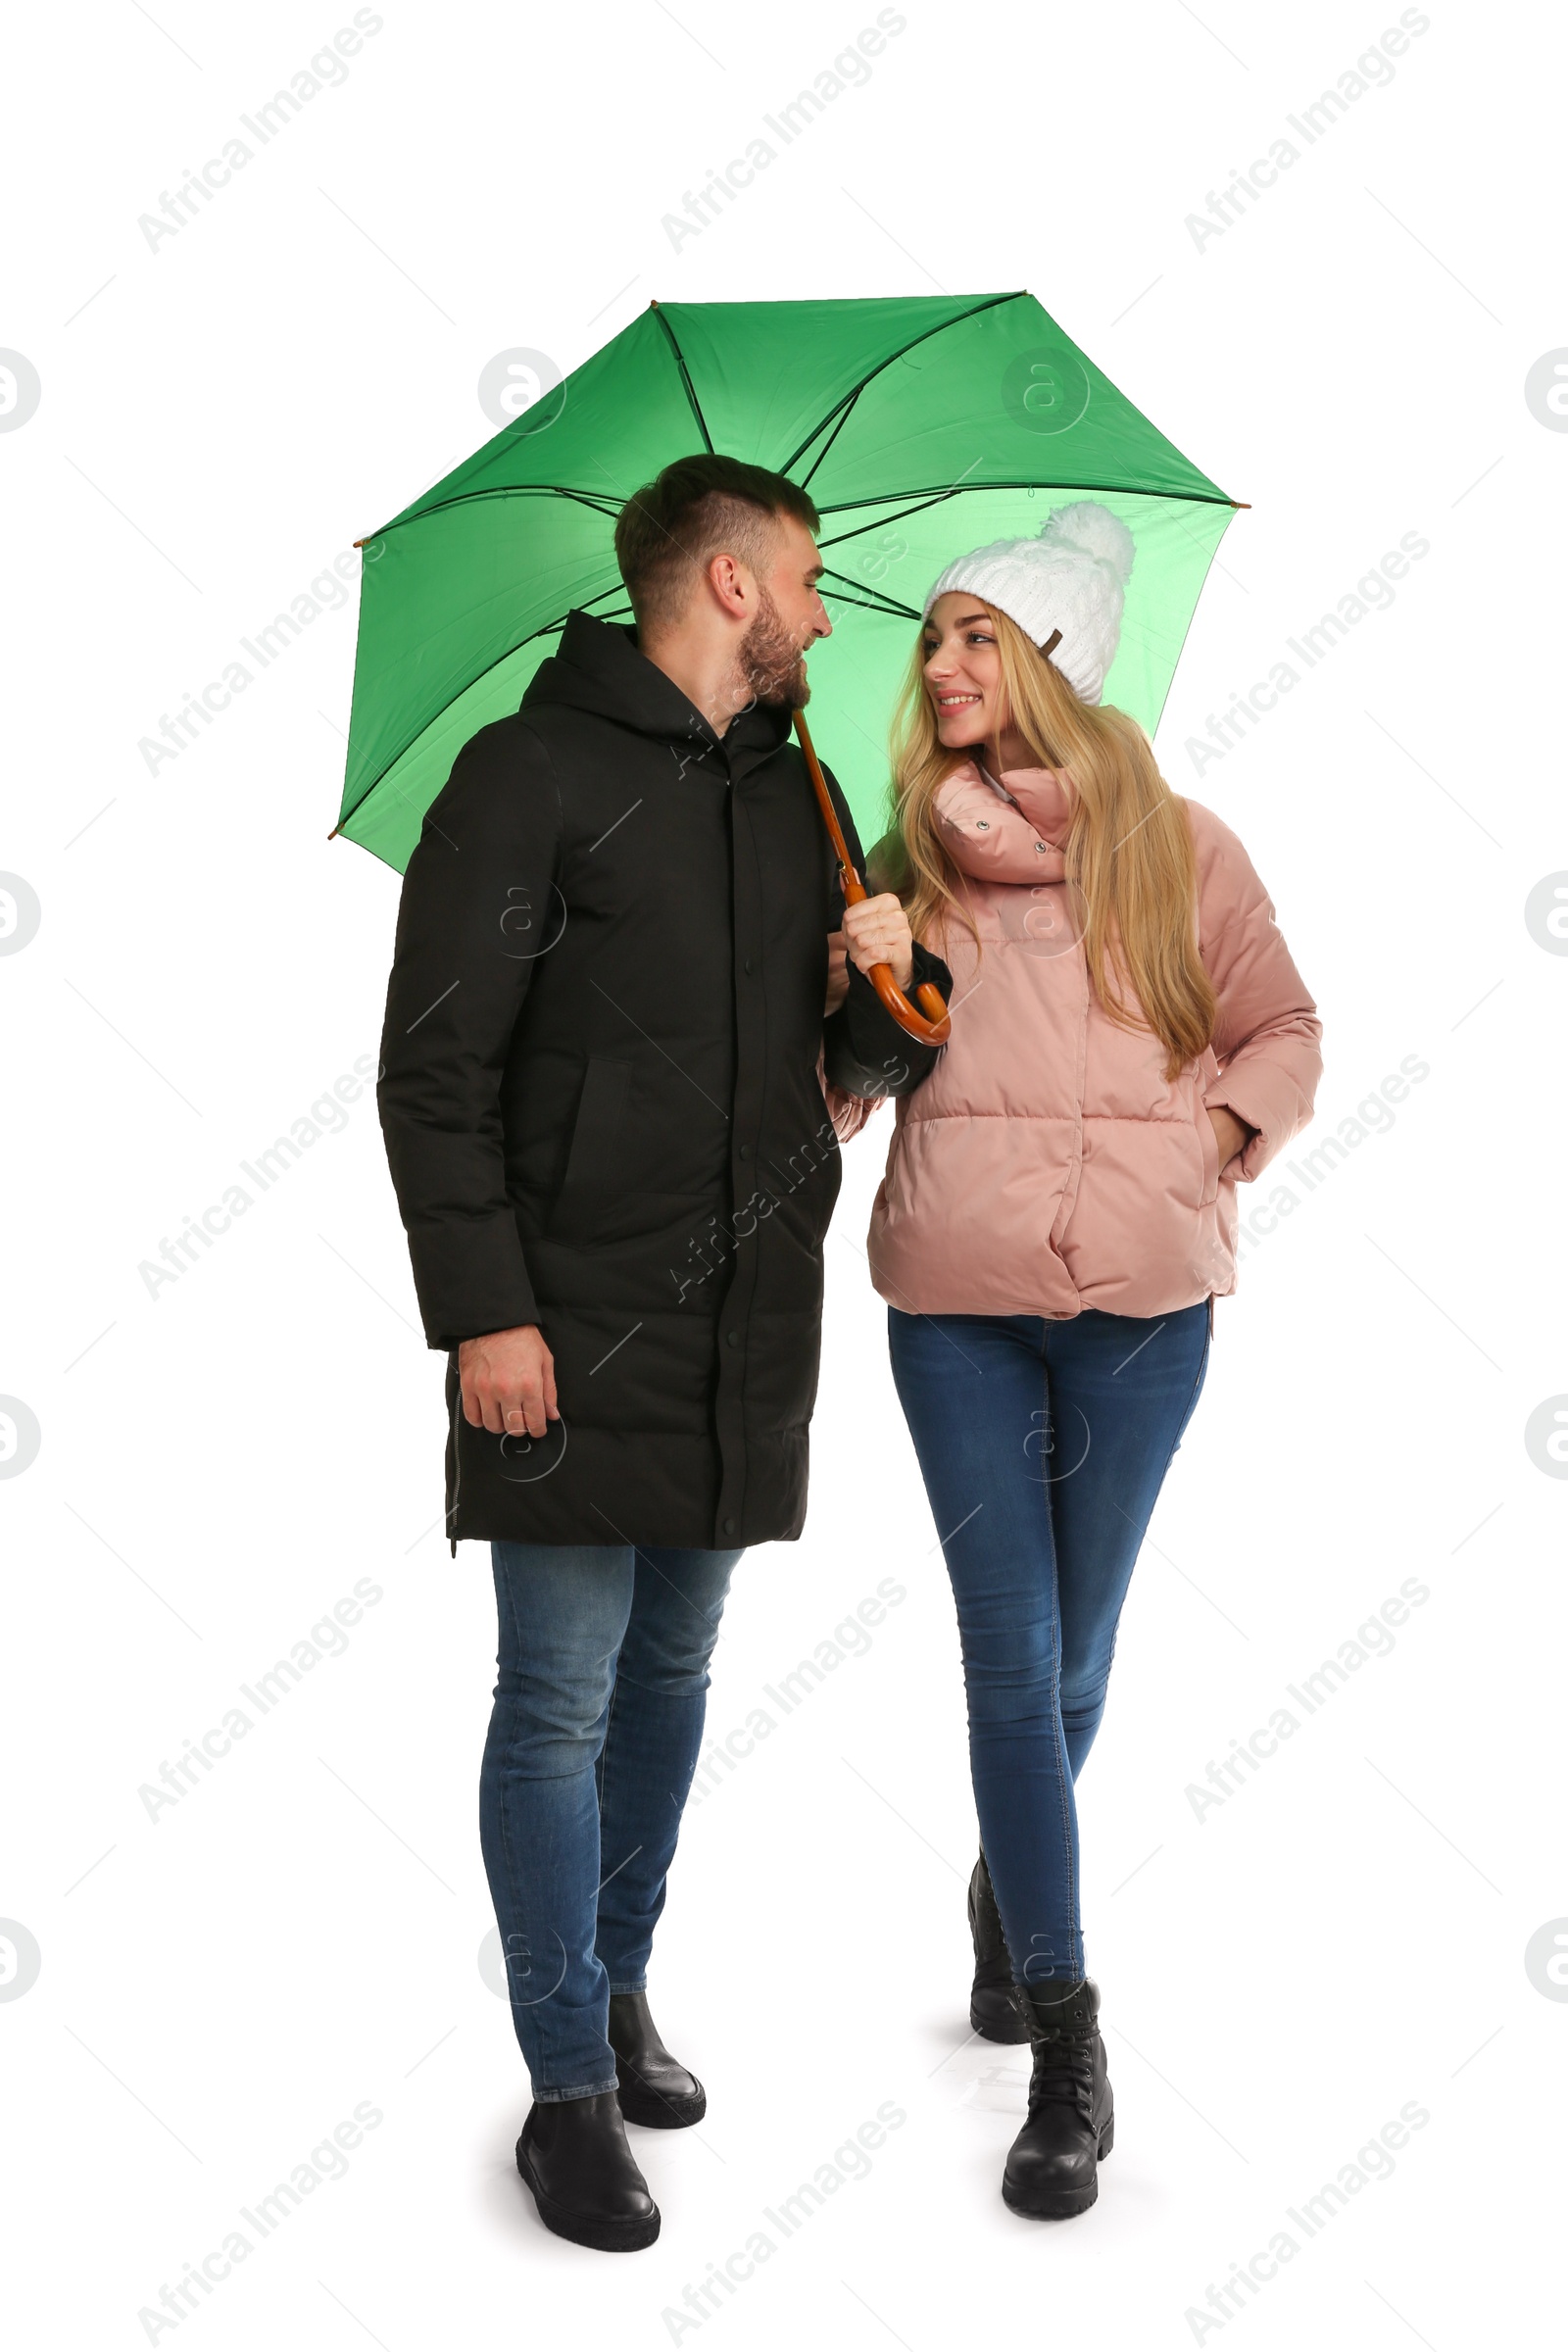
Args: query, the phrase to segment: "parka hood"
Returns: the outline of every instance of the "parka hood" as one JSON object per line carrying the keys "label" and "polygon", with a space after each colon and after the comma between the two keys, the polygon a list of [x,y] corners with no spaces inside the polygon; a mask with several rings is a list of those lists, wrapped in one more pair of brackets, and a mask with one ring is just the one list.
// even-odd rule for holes
{"label": "parka hood", "polygon": [[739,749],[756,759],[767,757],[788,739],[793,714],[783,706],[756,705],[737,715],[722,739],[675,682],[638,649],[635,625],[603,620],[577,608],[569,612],[558,652],[543,662],[526,690],[519,710],[529,716],[545,706],[564,707],[590,713],[658,740],[690,748],[694,741],[721,746],[731,760]]}

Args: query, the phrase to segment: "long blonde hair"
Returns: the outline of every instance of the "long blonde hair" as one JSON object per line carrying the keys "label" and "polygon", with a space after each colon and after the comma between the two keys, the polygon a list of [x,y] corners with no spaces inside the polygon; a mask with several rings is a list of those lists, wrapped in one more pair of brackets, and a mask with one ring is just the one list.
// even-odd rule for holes
{"label": "long blonde hair", "polygon": [[[1165,1048],[1167,1082],[1211,1043],[1217,1011],[1215,991],[1199,955],[1196,860],[1183,805],[1159,772],[1149,738],[1135,719],[1115,708],[1086,704],[1010,617],[986,605],[994,622],[1007,714],[1043,767],[1068,770],[1072,811],[1064,852],[1066,877],[1081,893],[1085,951],[1091,980],[1108,1016],[1124,1029],[1150,1029]],[[938,935],[955,913],[979,938],[960,889],[961,876],[943,844],[931,805],[939,787],[970,754],[942,747],[924,678],[924,641],[917,641],[895,719],[893,745],[895,817],[906,863],[891,885],[900,888],[914,937]]]}

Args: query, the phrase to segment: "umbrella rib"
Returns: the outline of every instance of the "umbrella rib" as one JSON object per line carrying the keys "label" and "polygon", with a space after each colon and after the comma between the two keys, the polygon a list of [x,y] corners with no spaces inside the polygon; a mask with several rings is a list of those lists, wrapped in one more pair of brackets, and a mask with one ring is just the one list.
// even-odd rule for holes
{"label": "umbrella rib", "polygon": [[618,515],[619,508],[607,502],[603,493],[589,493],[563,485],[543,484],[498,485],[490,488],[466,492],[421,509],[371,533],[367,540],[354,542],[359,547],[387,536],[394,528],[406,527],[436,514],[452,510],[461,505],[513,496],[560,496],[587,506],[597,513],[612,518]]}
{"label": "umbrella rib", "polygon": [[858,387],[845,404],[836,425],[801,481],[801,487],[808,489],[814,474],[825,460],[838,436],[852,414],[862,387]]}
{"label": "umbrella rib", "polygon": [[[832,547],[846,543],[872,530],[886,527],[961,493],[958,484],[944,490],[922,495],[917,504],[901,510],[895,514],[880,515],[853,530],[846,531],[834,539],[820,541],[821,546]],[[974,485],[974,487],[1001,488],[1033,487],[1025,484]],[[855,507],[847,505],[844,509],[827,512],[853,512]],[[858,507],[865,502],[854,502]]]}
{"label": "umbrella rib", "polygon": [[[821,538],[820,547],[838,546],[871,530],[885,527],[954,497],[989,491],[1036,490],[1047,485],[1022,480],[998,482],[991,481],[952,485],[944,489],[908,494],[916,497],[917,503],[895,513],[878,515],[854,530],[844,532],[834,539]],[[1238,503],[1226,497],[1209,497],[1194,492],[1152,490],[1114,482],[1055,485],[1062,490],[1167,499],[1181,503],[1217,505],[1234,509]],[[825,515],[862,510],[868,502],[863,499],[846,501],[842,507],[823,510]]]}
{"label": "umbrella rib", "polygon": [[887,604],[871,604],[862,598],[851,595],[840,589],[833,589],[826,592],[838,604],[848,603],[860,609],[867,610],[883,617],[897,617],[917,622],[922,616],[912,609]]}
{"label": "umbrella rib", "polygon": [[972,309],[925,329],[898,350],[888,354],[820,419],[792,454],[776,470],[785,473],[797,463],[842,408],[850,407],[874,378],[926,340],[1003,304],[1027,297],[1027,289],[1020,289],[977,301]]}
{"label": "umbrella rib", "polygon": [[[832,586],[820,590],[825,595],[830,594],[842,601],[858,602],[865,609],[882,612],[888,615],[918,620],[921,616],[919,612],[864,583],[827,569],[822,577],[828,582],[842,582],[843,586]],[[850,590],[856,593],[852,596],[846,594]]]}
{"label": "umbrella rib", "polygon": [[[534,628],[511,646],[466,683],[436,716],[444,716],[454,704],[530,642],[564,627],[569,612]],[[429,720],[402,746],[368,784],[351,807],[340,812],[338,830],[364,806],[434,721]],[[625,597],[625,591],[622,585],[597,593],[574,610],[589,611],[591,607],[616,596]]]}
{"label": "umbrella rib", "polygon": [[675,358],[688,401],[703,436],[706,449],[709,454],[714,454],[714,446],[696,395],[685,358],[664,313],[656,301],[652,306]]}

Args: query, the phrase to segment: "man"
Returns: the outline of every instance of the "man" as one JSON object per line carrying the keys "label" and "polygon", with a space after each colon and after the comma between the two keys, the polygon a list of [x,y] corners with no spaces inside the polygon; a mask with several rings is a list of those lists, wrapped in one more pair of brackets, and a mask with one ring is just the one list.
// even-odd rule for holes
{"label": "man", "polygon": [[[676,2128],[705,2112],[703,2085],[663,2048],[647,2008],[646,1963],[702,1736],[708,1667],[731,1572],[746,1544],[795,1538],[802,1528],[819,1343],[823,1240],[841,1173],[824,1079],[851,1132],[866,1099],[912,1090],[936,1059],[894,1025],[863,973],[885,960],[903,985],[953,985],[944,963],[914,944],[896,896],[847,908],[790,720],[807,696],[803,651],[827,633],[813,503],[787,479],[711,454],[678,461],[625,505],[614,537],[635,628],[573,612],[515,713],[472,738],[429,812],[405,879],[382,1048],[381,1119],[429,1345],[448,1351],[448,1534],[490,1542],[499,1614],[499,1681],[481,1775],[481,1839],[533,2098],[516,2163],[548,2227],[584,2245],[622,2250],[653,2243],[660,2216],[625,2138],[623,2120]],[[854,857],[860,855],[847,808],[832,787]]]}

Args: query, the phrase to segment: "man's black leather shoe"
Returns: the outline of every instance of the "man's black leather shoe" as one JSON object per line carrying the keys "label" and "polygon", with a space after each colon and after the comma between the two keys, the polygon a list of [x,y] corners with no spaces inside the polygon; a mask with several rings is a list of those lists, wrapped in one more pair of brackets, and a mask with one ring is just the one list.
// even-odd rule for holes
{"label": "man's black leather shoe", "polygon": [[575,2243],[600,2250],[636,2250],[652,2244],[660,2233],[661,2216],[629,2147],[615,2092],[610,2091],[583,2098],[534,2104],[516,2145],[516,2168],[534,2196],[541,2220],[551,2230]]}
{"label": "man's black leather shoe", "polygon": [[615,2053],[621,2114],[628,2122],[659,2129],[674,2129],[696,2124],[706,2112],[706,2091],[697,2078],[665,2049],[651,2016],[646,1992],[610,1995],[608,2036]]}

